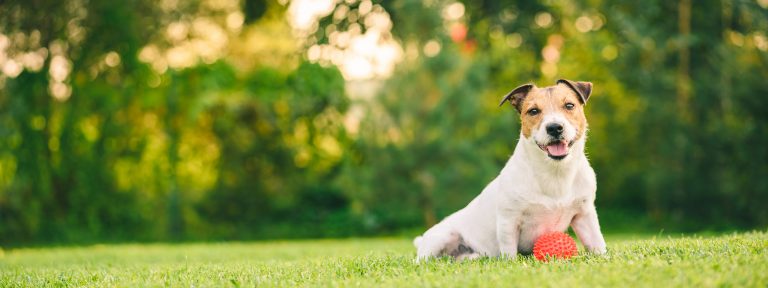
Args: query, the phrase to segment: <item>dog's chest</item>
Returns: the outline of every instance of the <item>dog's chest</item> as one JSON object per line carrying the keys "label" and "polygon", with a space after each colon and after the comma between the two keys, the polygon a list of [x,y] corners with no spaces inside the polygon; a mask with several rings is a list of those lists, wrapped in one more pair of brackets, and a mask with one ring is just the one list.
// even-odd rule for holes
{"label": "dog's chest", "polygon": [[546,233],[557,231],[565,231],[568,227],[571,221],[586,201],[586,199],[575,198],[577,199],[565,199],[551,203],[544,204],[540,203],[530,203],[523,208],[520,223],[520,231],[518,245],[518,250],[522,253],[526,254],[531,253],[535,240],[540,236]]}

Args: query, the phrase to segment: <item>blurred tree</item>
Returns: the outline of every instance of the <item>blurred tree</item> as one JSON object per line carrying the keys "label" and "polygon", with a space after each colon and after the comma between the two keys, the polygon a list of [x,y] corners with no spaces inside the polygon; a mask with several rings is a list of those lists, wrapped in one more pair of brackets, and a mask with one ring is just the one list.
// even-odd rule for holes
{"label": "blurred tree", "polygon": [[[304,223],[314,225],[312,233],[323,233],[323,229],[331,225],[322,214],[325,209],[342,210],[346,207],[344,198],[332,195],[340,193],[322,182],[326,179],[334,177],[336,167],[341,159],[345,135],[339,118],[346,108],[343,79],[337,69],[323,68],[316,64],[303,63],[288,76],[269,68],[261,68],[242,81],[248,85],[246,98],[240,98],[236,103],[225,102],[212,106],[211,113],[214,119],[213,130],[220,142],[222,153],[219,163],[220,176],[214,192],[197,205],[202,216],[214,224],[219,234],[235,238],[272,237],[292,237],[291,233],[301,233],[292,229],[287,233],[279,230],[287,223]],[[323,194],[317,195],[331,201],[325,204],[322,199],[310,206],[303,202],[312,198],[319,188]],[[297,209],[306,210],[309,215],[298,213]]]}
{"label": "blurred tree", "polygon": [[421,1],[394,1],[385,6],[392,10],[393,21],[398,24],[394,32],[406,49],[405,58],[391,78],[383,83],[381,93],[372,99],[360,124],[359,133],[339,182],[353,202],[353,207],[370,231],[395,231],[401,227],[411,227],[420,223],[431,225],[468,202],[497,172],[501,154],[508,153],[517,135],[510,127],[509,114],[488,113],[487,108],[497,106],[497,95],[488,96],[484,89],[488,84],[487,63],[463,52],[467,42],[459,38],[455,43],[444,28],[441,13],[444,3],[425,4]]}
{"label": "blurred tree", "polygon": [[[221,42],[205,46],[206,41],[241,41],[236,36],[244,19],[237,5],[207,1],[176,3],[134,3],[112,4],[78,2],[38,3],[34,1],[2,4],[2,39],[12,38],[7,65],[20,64],[20,72],[3,69],[0,105],[3,137],[0,156],[2,180],[0,199],[0,238],[3,242],[141,240],[233,237],[242,234],[253,237],[269,231],[269,227],[248,227],[245,232],[232,233],[216,228],[222,215],[205,214],[208,210],[220,212],[236,227],[262,223],[260,216],[276,219],[312,199],[316,193],[340,193],[329,186],[312,185],[332,176],[343,154],[344,136],[340,119],[346,108],[343,81],[338,71],[311,64],[294,65],[297,52],[283,50],[282,63],[289,63],[273,73],[262,62],[237,69],[224,58]],[[284,8],[268,0],[268,10],[255,25],[280,30]],[[339,197],[322,195],[331,201],[317,200],[316,207],[335,211],[346,203]],[[277,221],[282,224],[315,220],[302,215]],[[227,199],[227,187],[226,183],[244,194]],[[236,206],[232,204],[260,202],[269,206]],[[242,42],[262,35],[248,31]],[[238,54],[250,53],[240,45],[232,45]],[[271,83],[275,75],[282,75],[283,83]],[[240,219],[227,218],[226,214],[240,214]],[[254,150],[248,143],[261,143]]]}
{"label": "blurred tree", "polygon": [[[130,123],[119,118],[119,110],[131,103],[129,94],[141,88],[136,83],[141,80],[140,69],[131,55],[135,55],[140,44],[137,39],[147,36],[133,27],[143,25],[140,11],[152,13],[146,3],[139,2],[129,10],[125,4],[105,5],[101,3],[89,3],[86,7],[64,1],[53,3],[34,1],[5,3],[1,9],[4,21],[3,34],[14,37],[9,51],[20,66],[16,79],[6,81],[1,109],[10,129],[6,132],[13,141],[4,143],[15,157],[14,179],[0,201],[0,214],[3,214],[0,232],[7,239],[30,240],[43,238],[57,241],[86,239],[96,237],[106,239],[122,239],[137,231],[142,221],[140,216],[135,214],[135,195],[118,192],[111,172],[107,169],[114,161],[116,156],[131,151],[127,147],[115,145],[115,140],[127,136],[124,132]],[[121,54],[123,60],[117,71],[105,71],[108,66],[116,66]],[[118,208],[113,205],[114,201],[122,203]],[[105,63],[105,54],[112,59]],[[110,19],[122,19],[120,24]]]}

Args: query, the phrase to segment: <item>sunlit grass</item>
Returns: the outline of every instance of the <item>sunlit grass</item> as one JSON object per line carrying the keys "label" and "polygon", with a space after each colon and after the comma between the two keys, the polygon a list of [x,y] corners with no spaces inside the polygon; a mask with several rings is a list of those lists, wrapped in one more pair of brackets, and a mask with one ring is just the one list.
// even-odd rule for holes
{"label": "sunlit grass", "polygon": [[493,259],[459,262],[443,259],[420,265],[413,264],[414,252],[409,239],[359,239],[248,243],[119,245],[55,248],[5,250],[0,257],[0,287],[80,286],[101,287],[173,286],[177,287],[278,286],[394,286],[401,287],[424,286],[555,286],[559,287],[590,286],[620,287],[625,286],[705,286],[767,287],[768,283],[768,235],[764,232],[705,237],[629,236],[608,237],[609,252],[607,256],[581,255],[569,261],[542,263],[528,257],[521,257],[514,261]]}

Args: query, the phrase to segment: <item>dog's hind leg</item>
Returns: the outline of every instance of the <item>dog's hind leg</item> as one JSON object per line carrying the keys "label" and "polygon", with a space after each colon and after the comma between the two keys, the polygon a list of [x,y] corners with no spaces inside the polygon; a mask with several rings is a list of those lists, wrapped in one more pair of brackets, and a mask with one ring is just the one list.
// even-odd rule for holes
{"label": "dog's hind leg", "polygon": [[426,261],[431,258],[445,255],[456,256],[449,254],[457,248],[461,241],[461,237],[458,232],[446,230],[430,230],[422,236],[416,238],[414,243],[417,247],[417,255],[416,262]]}
{"label": "dog's hind leg", "polygon": [[459,235],[457,243],[452,243],[447,246],[445,252],[450,255],[455,259],[459,261],[476,259],[481,257],[482,255],[478,253],[464,241],[463,236]]}

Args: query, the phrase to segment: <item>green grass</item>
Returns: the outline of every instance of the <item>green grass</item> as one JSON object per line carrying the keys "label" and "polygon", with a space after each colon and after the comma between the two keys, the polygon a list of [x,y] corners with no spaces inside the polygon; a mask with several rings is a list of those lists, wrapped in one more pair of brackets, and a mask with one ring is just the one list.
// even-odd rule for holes
{"label": "green grass", "polygon": [[607,256],[582,255],[567,261],[539,262],[527,256],[511,261],[493,259],[459,262],[443,259],[420,265],[412,263],[415,253],[408,239],[358,239],[249,243],[122,245],[6,250],[0,253],[0,287],[31,287],[54,286],[91,287],[130,287],[161,286],[189,287],[318,286],[393,286],[402,287],[425,286],[521,286],[525,287],[544,286],[558,287],[591,286],[621,287],[626,286],[666,287],[670,286],[703,287],[722,286],[745,287],[768,287],[768,232],[752,232],[719,236],[661,237],[608,237],[609,252]]}

